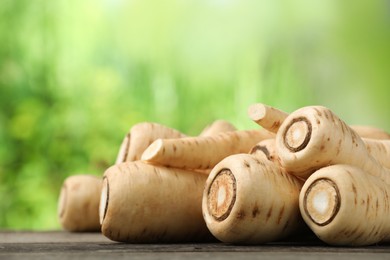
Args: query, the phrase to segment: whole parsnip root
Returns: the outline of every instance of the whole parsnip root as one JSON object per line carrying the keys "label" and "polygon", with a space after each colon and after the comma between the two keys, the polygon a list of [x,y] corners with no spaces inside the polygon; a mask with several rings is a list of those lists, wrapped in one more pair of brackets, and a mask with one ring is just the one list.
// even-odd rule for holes
{"label": "whole parsnip root", "polygon": [[229,122],[224,120],[216,120],[211,124],[205,127],[201,133],[200,132],[199,136],[211,136],[219,133],[226,132],[235,131],[237,130],[236,127]]}
{"label": "whole parsnip root", "polygon": [[99,214],[99,202],[102,185],[102,179],[92,175],[75,175],[67,178],[63,183],[59,198],[58,207],[58,216],[62,227],[66,230],[74,232],[100,231]]}
{"label": "whole parsnip root", "polygon": [[[390,134],[383,130],[375,127],[369,126],[355,125],[351,125],[350,128],[354,130],[363,140],[367,148],[369,153],[377,160],[386,167],[390,168],[390,141],[385,141],[390,139]],[[263,126],[265,128],[276,133],[279,128],[281,124],[289,115],[289,114],[272,107],[268,106],[258,103],[259,104],[254,104],[249,107],[248,113],[252,120]],[[268,149],[273,150],[274,153],[276,153],[275,148],[271,149],[271,141],[267,139],[267,143],[263,143],[263,144],[253,148],[255,152],[255,150],[261,147],[264,152]]]}
{"label": "whole parsnip root", "polygon": [[356,132],[357,132],[360,137],[365,138],[377,139],[381,140],[386,140],[390,139],[390,134],[382,129],[370,126],[356,125],[351,125],[350,127]]}
{"label": "whole parsnip root", "polygon": [[369,153],[362,139],[348,126],[330,110],[324,107],[318,106],[311,106],[299,109],[288,116],[281,126],[276,136],[276,150],[282,166],[291,173],[303,178],[308,178],[313,171],[325,166],[335,164],[350,164],[361,168],[368,173],[381,178],[390,184],[390,172],[375,160]]}
{"label": "whole parsnip root", "polygon": [[102,226],[102,233],[107,237],[115,241],[134,243],[146,243],[208,241],[212,237],[205,224],[202,216],[201,207],[202,192],[207,175],[199,173],[176,169],[154,166],[138,161],[114,165],[105,171],[99,213]]}
{"label": "whole parsnip root", "polygon": [[304,182],[280,169],[281,168],[263,158],[263,160],[248,154],[238,154],[227,157],[214,167],[206,182],[202,203],[203,216],[209,229],[216,238],[226,243],[259,244],[279,240],[298,231],[305,226],[301,218],[298,204],[299,192]]}
{"label": "whole parsnip root", "polygon": [[315,172],[305,183],[300,194],[300,210],[305,221],[316,235],[325,242],[332,245],[357,246],[371,245],[383,241],[390,241],[390,186],[377,177],[370,175],[359,168],[347,165],[333,165],[321,169]]}
{"label": "whole parsnip root", "polygon": [[[284,121],[289,115],[289,114],[274,107],[269,106],[259,103],[251,105],[248,109],[248,116],[255,122],[264,128],[272,132],[277,133],[281,125]],[[353,125],[349,126],[362,138],[381,139],[390,139],[390,134],[382,129],[373,126]]]}
{"label": "whole parsnip root", "polygon": [[139,160],[142,154],[147,147],[154,141],[159,138],[179,138],[187,136],[176,130],[160,124],[148,122],[144,122],[135,125],[131,128],[129,132],[125,137],[122,143],[116,160],[116,164],[121,163],[127,161],[132,161]]}
{"label": "whole parsnip root", "polygon": [[257,144],[250,150],[249,154],[253,155],[256,157],[261,158],[259,157],[264,158],[264,157],[268,160],[273,162],[277,164],[279,164],[278,156],[276,152],[275,143],[275,138],[269,138],[271,139],[266,139],[261,141]]}
{"label": "whole parsnip root", "polygon": [[220,161],[224,158],[230,155],[240,153],[246,153],[257,143],[262,140],[274,137],[274,134],[262,129],[260,130],[252,130],[227,132],[205,137],[189,137],[178,139],[158,139],[147,148],[142,155],[141,159],[149,163],[163,165],[171,167],[193,169],[207,169],[212,168]]}
{"label": "whole parsnip root", "polygon": [[278,130],[280,126],[287,117],[288,113],[267,105],[259,103],[257,103],[250,106],[249,105],[248,112],[247,112],[249,117],[255,122],[259,125],[271,132],[276,133],[277,133]]}

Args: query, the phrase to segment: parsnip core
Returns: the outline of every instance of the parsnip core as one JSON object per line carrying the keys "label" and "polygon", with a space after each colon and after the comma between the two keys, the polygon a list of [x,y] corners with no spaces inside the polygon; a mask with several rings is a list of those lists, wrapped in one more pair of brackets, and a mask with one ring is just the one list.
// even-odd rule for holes
{"label": "parsnip core", "polygon": [[328,179],[319,179],[312,183],[307,190],[304,197],[304,207],[305,213],[309,216],[312,221],[318,225],[323,226],[329,224],[334,218],[337,214],[340,207],[340,197],[338,189],[334,182]]}
{"label": "parsnip core", "polygon": [[106,213],[109,201],[109,184],[107,178],[104,178],[103,181],[102,191],[101,194],[99,206],[99,216],[100,224],[104,224],[103,223]]}
{"label": "parsnip core", "polygon": [[207,195],[207,204],[208,210],[215,220],[220,221],[226,219],[229,215],[234,205],[236,198],[236,181],[231,171],[227,169],[223,169],[217,174],[211,183]]}
{"label": "parsnip core", "polygon": [[288,126],[285,129],[283,136],[284,143],[287,148],[292,152],[297,152],[304,149],[310,141],[312,128],[311,124],[307,119],[303,117],[299,117],[292,120]]}

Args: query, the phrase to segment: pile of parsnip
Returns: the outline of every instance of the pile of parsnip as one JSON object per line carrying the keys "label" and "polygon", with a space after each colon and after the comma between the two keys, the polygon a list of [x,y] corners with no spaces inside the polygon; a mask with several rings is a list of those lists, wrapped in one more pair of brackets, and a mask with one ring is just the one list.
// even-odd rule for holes
{"label": "pile of parsnip", "polygon": [[248,107],[248,116],[262,128],[254,130],[238,130],[228,122],[219,119],[207,127],[197,136],[188,136],[176,130],[159,124],[146,122],[134,125],[126,135],[120,147],[115,164],[106,170],[102,178],[90,175],[74,175],[64,181],[59,200],[58,215],[63,228],[70,231],[100,231],[111,240],[130,243],[154,243],[205,242],[217,239],[225,243],[244,244],[260,244],[277,241],[290,237],[298,237],[310,229],[323,241],[331,245],[361,246],[390,241],[390,134],[376,127],[348,125],[326,107],[318,106],[303,107],[290,114],[266,105],[258,103]]}

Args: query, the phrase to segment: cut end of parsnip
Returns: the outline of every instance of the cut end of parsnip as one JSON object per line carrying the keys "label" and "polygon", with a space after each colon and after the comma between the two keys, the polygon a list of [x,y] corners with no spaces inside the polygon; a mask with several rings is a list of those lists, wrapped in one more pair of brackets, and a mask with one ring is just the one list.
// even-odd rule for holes
{"label": "cut end of parsnip", "polygon": [[[162,149],[163,143],[162,139],[157,139],[151,144],[149,146],[143,153],[140,160],[149,161],[156,157],[158,154]],[[164,149],[162,152],[164,153]]]}
{"label": "cut end of parsnip", "polygon": [[103,181],[102,191],[101,194],[99,206],[99,220],[101,225],[102,225],[106,214],[109,201],[109,184],[107,178],[104,178]]}
{"label": "cut end of parsnip", "polygon": [[311,137],[312,127],[310,122],[304,117],[300,117],[292,120],[289,125],[287,125],[283,134],[283,138],[285,146],[292,152],[297,152],[302,150],[306,147],[309,142]]}
{"label": "cut end of parsnip", "polygon": [[208,210],[215,220],[222,221],[228,217],[234,205],[236,198],[236,181],[233,175],[230,170],[223,169],[216,175],[209,187],[207,195],[207,204]]}
{"label": "cut end of parsnip", "polygon": [[128,133],[125,137],[120,147],[120,149],[117,156],[115,164],[117,164],[121,163],[126,162],[129,148],[130,146],[130,133]]}
{"label": "cut end of parsnip", "polygon": [[324,226],[330,223],[334,218],[337,214],[340,207],[340,197],[338,189],[334,182],[328,179],[319,179],[310,185],[305,194],[304,199],[303,205],[305,212],[312,221],[318,225]]}
{"label": "cut end of parsnip", "polygon": [[253,104],[248,107],[248,112],[247,110],[248,115],[252,120],[258,122],[256,121],[260,121],[265,118],[266,112],[266,108],[264,105],[260,104]]}
{"label": "cut end of parsnip", "polygon": [[62,218],[64,216],[66,209],[67,193],[67,189],[66,185],[63,185],[61,189],[59,200],[58,207],[58,214],[59,218]]}

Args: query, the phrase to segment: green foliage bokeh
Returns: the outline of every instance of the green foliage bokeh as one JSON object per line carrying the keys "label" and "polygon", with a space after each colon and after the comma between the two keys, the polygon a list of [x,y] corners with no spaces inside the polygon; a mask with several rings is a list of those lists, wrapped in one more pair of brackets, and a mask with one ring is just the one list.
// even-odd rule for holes
{"label": "green foliage bokeh", "polygon": [[290,112],[302,106],[316,104],[328,106],[348,123],[373,125],[390,131],[389,109],[390,57],[390,4],[386,1],[282,1],[188,0],[164,1],[87,0],[83,1],[47,0],[2,0],[0,6],[0,228],[25,229],[57,229],[59,225],[56,214],[57,200],[61,184],[67,176],[80,173],[101,175],[115,160],[122,138],[133,124],[144,121],[158,122],[194,136],[215,119],[228,119],[240,129],[257,128],[246,116],[246,109],[251,103],[262,102]]}

